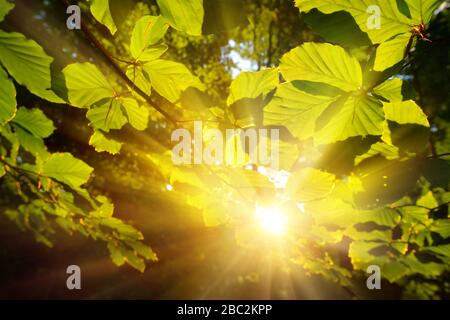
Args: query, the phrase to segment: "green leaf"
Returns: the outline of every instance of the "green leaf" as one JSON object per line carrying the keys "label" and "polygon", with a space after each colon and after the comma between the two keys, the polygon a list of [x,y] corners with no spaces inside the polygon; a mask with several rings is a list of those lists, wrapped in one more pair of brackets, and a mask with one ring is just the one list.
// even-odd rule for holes
{"label": "green leaf", "polygon": [[442,0],[405,0],[409,8],[412,18],[414,24],[416,25],[421,23],[428,24],[432,17],[434,11],[442,4]]}
{"label": "green leaf", "polygon": [[411,39],[412,35],[411,33],[405,33],[397,36],[391,40],[381,43],[378,47],[376,52],[376,56],[374,66],[374,71],[383,71],[391,67],[399,62],[404,59],[405,53],[405,49]]}
{"label": "green leaf", "polygon": [[435,208],[439,205],[436,199],[431,191],[428,192],[417,200],[417,205],[423,207],[430,209],[434,209]]}
{"label": "green leaf", "polygon": [[4,20],[5,16],[14,8],[14,4],[9,2],[6,0],[0,0],[0,22]]}
{"label": "green leaf", "polygon": [[158,260],[157,256],[153,250],[148,246],[144,244],[141,242],[134,241],[130,241],[126,243],[131,246],[137,254],[143,257],[148,260],[156,261]]}
{"label": "green leaf", "polygon": [[93,168],[89,166],[81,160],[77,159],[68,153],[57,153],[51,155],[49,159],[44,163],[42,171],[43,175],[57,180],[60,182],[64,183],[73,188],[76,189],[87,182],[93,170]]}
{"label": "green leaf", "polygon": [[0,164],[0,178],[2,178],[6,173],[5,168],[4,170],[4,165],[2,164]]}
{"label": "green leaf", "polygon": [[168,47],[166,44],[161,44],[159,45],[155,45],[148,48],[143,51],[139,56],[139,60],[145,62],[147,62],[155,60],[159,58],[167,51]]}
{"label": "green leaf", "polygon": [[432,225],[430,226],[430,230],[437,233],[444,238],[446,238],[450,237],[450,220],[448,219],[441,219],[443,220],[438,220],[434,221]]}
{"label": "green leaf", "polygon": [[227,104],[230,106],[235,102],[241,99],[246,98],[256,98],[264,95],[275,89],[279,82],[278,75],[278,70],[275,68],[269,68],[256,72],[243,72],[238,75],[232,82],[230,88],[230,93],[227,100]]}
{"label": "green leaf", "polygon": [[412,271],[412,272],[421,274],[427,277],[436,277],[440,275],[444,270],[446,267],[445,265],[432,262],[429,262],[425,263],[416,258],[416,256],[412,254],[405,256],[402,260]]}
{"label": "green leaf", "polygon": [[357,214],[355,218],[355,223],[363,223],[372,222],[376,224],[381,226],[385,226],[391,228],[395,227],[400,221],[401,217],[398,212],[392,209],[388,208],[379,208],[379,209],[367,211],[362,211]]}
{"label": "green leaf", "polygon": [[68,91],[69,102],[76,107],[87,108],[99,101],[106,98],[112,98],[114,95],[114,91],[102,73],[98,69],[96,66],[90,63],[77,63],[66,66],[63,71],[65,78]]}
{"label": "green leaf", "polygon": [[[133,58],[138,60],[145,61],[149,61],[147,56],[145,59],[143,56],[144,51],[150,46],[157,44],[164,36],[168,28],[167,21],[163,17],[159,16],[144,16],[137,22],[132,33],[130,49]],[[166,50],[168,48],[165,46]],[[160,55],[165,51],[164,50]]]}
{"label": "green leaf", "polygon": [[384,109],[386,116],[386,121],[384,125],[382,140],[388,144],[397,146],[402,152],[417,154],[423,152],[428,146],[430,133],[429,124],[427,117],[420,108],[414,101],[410,100],[408,101],[389,103],[384,103]]}
{"label": "green leaf", "polygon": [[382,105],[379,101],[370,96],[364,97],[351,97],[338,101],[330,106],[321,116],[318,120],[317,125],[316,134],[314,138],[315,145],[332,143],[338,141],[342,141],[354,136],[381,135],[383,126],[384,117]]}
{"label": "green leaf", "polygon": [[204,15],[203,0],[156,0],[161,11],[162,16],[167,19],[171,26],[176,29],[185,32],[190,35],[199,36],[202,34],[202,27]]}
{"label": "green leaf", "polygon": [[382,276],[392,283],[396,282],[405,276],[411,273],[410,269],[403,263],[398,261],[392,261],[394,262],[390,262],[383,266]]}
{"label": "green leaf", "polygon": [[427,117],[420,107],[412,100],[407,101],[390,103],[383,103],[384,111],[386,116],[386,120],[390,120],[399,124],[414,124],[426,127],[430,127]]}
{"label": "green leaf", "polygon": [[203,91],[204,87],[200,80],[191,73],[183,64],[167,60],[157,59],[145,64],[143,68],[150,78],[152,87],[161,95],[173,103],[179,100],[181,93],[189,87],[195,87]]}
{"label": "green leaf", "polygon": [[438,256],[448,264],[450,261],[450,244],[446,244],[448,245],[433,246],[431,247],[427,247],[423,250],[426,251],[431,252],[437,255]]}
{"label": "green leaf", "polygon": [[312,168],[306,168],[299,171],[293,172],[290,176],[286,188],[286,193],[291,197],[297,201],[303,202],[316,200],[327,197],[333,189],[335,184],[335,176],[331,174]]}
{"label": "green leaf", "polygon": [[92,14],[95,18],[97,21],[106,26],[113,35],[116,33],[117,29],[116,25],[114,21],[111,13],[109,4],[109,0],[91,0],[91,4],[90,9]]}
{"label": "green leaf", "polygon": [[101,219],[100,222],[101,224],[118,232],[118,235],[120,239],[125,240],[142,240],[143,238],[142,233],[137,230],[132,226],[125,223],[121,220],[113,217],[108,217],[110,218]]}
{"label": "green leaf", "polygon": [[127,77],[138,87],[145,93],[150,96],[151,92],[151,83],[146,73],[144,73],[143,68],[140,66],[132,66],[132,65],[127,68],[126,73]]}
{"label": "green leaf", "polygon": [[349,47],[356,47],[371,46],[372,44],[366,33],[362,32],[351,15],[347,12],[341,11],[326,15],[316,10],[310,10],[304,17],[307,24],[311,26],[312,30],[328,42]]}
{"label": "green leaf", "polygon": [[109,218],[113,216],[114,210],[114,204],[106,197],[102,196],[98,196],[97,195],[96,200],[102,204],[93,211],[89,212],[89,216],[91,217],[98,218]]}
{"label": "green leaf", "polygon": [[380,240],[387,241],[391,239],[392,237],[392,230],[388,229],[389,230],[363,230],[359,229],[359,225],[358,224],[358,229],[356,226],[352,226],[346,229],[344,233],[344,235],[355,241],[360,240],[370,241],[375,240]]}
{"label": "green leaf", "polygon": [[120,100],[122,105],[129,122],[134,128],[141,131],[146,129],[148,124],[149,113],[148,109],[143,106],[139,106],[138,102],[132,98],[124,98]]}
{"label": "green leaf", "polygon": [[124,265],[125,261],[125,251],[120,245],[116,245],[112,243],[108,243],[108,245],[107,246],[110,253],[110,257],[112,261],[116,266],[120,266]]}
{"label": "green leaf", "polygon": [[36,157],[40,157],[42,159],[46,159],[49,154],[45,145],[42,139],[31,134],[27,131],[18,126],[14,125],[14,129],[17,137],[18,137],[20,145],[23,149],[31,153]]}
{"label": "green leaf", "polygon": [[387,160],[391,160],[398,159],[399,157],[399,149],[395,146],[387,144],[383,142],[378,142],[374,144],[373,144],[367,152],[362,155],[356,157],[355,160],[355,165],[358,165],[365,160],[376,156],[380,155],[387,159]]}
{"label": "green leaf", "polygon": [[26,39],[25,36],[19,33],[8,33],[0,30],[0,61],[10,74],[18,83],[27,87],[30,92],[46,100],[57,103],[64,103],[64,101],[55,94],[51,89],[51,73],[50,66],[54,59],[50,57],[44,52],[41,46],[34,41]]}
{"label": "green leaf", "polygon": [[19,108],[15,117],[12,121],[32,134],[36,137],[41,138],[46,138],[52,134],[55,129],[52,121],[46,117],[44,113],[39,109],[29,109],[23,107]]}
{"label": "green leaf", "polygon": [[[315,8],[324,13],[328,14],[340,11],[346,11],[351,14],[362,31],[366,32],[371,40],[374,44],[381,43],[399,34],[409,32],[411,27],[411,20],[401,13],[397,5],[395,0],[372,0],[368,1],[336,0],[295,0],[296,5],[302,12],[308,12],[312,9]],[[368,10],[371,5],[377,5],[380,9],[380,29],[373,28],[367,23],[373,13]]]}
{"label": "green leaf", "polygon": [[285,54],[281,59],[280,70],[284,78],[289,81],[296,80],[304,80],[325,83],[339,88],[345,91],[354,91],[359,90],[362,84],[362,72],[361,67],[357,59],[352,56],[341,47],[328,44],[310,43],[306,43]]}
{"label": "green leaf", "polygon": [[126,262],[134,268],[141,272],[144,272],[145,270],[145,261],[137,256],[134,252],[126,250],[125,253]]}
{"label": "green leaf", "polygon": [[402,222],[406,224],[423,223],[430,221],[428,217],[429,213],[429,210],[425,208],[419,207],[412,205],[409,206],[403,207],[402,206],[401,210],[403,214],[403,220]]}
{"label": "green leaf", "polygon": [[94,147],[97,152],[107,152],[114,155],[120,153],[123,143],[118,142],[112,139],[108,139],[101,131],[95,131],[93,135],[91,137],[89,141],[89,144]]}
{"label": "green leaf", "polygon": [[16,98],[16,92],[15,87],[12,81],[8,77],[4,70],[0,66],[0,127],[10,121],[14,116],[16,112],[17,107]]}
{"label": "green leaf", "polygon": [[360,270],[366,270],[367,266],[375,264],[383,264],[389,261],[386,257],[380,257],[377,261],[377,257],[369,252],[381,246],[379,242],[355,241],[349,245],[348,255],[351,260],[353,267]]}
{"label": "green leaf", "polygon": [[384,98],[390,102],[401,102],[403,99],[402,90],[403,82],[401,79],[397,78],[393,78],[385,81],[373,89],[373,93],[374,93]]}
{"label": "green leaf", "polygon": [[120,129],[127,123],[127,119],[122,110],[122,106],[119,99],[113,99],[108,101],[107,101],[99,106],[94,106],[87,112],[86,116],[90,121],[93,127],[98,130],[102,130],[108,132],[112,129]]}
{"label": "green leaf", "polygon": [[320,115],[336,98],[309,94],[299,89],[297,81],[284,83],[278,86],[275,95],[269,104],[264,109],[264,125],[283,125],[296,137],[301,140],[309,138],[314,134],[316,121]]}
{"label": "green leaf", "polygon": [[317,224],[329,226],[337,226],[343,228],[347,228],[355,223],[358,212],[349,204],[340,199],[332,198],[330,197],[325,199],[317,201],[307,202],[305,204],[305,212],[309,214],[315,220]]}

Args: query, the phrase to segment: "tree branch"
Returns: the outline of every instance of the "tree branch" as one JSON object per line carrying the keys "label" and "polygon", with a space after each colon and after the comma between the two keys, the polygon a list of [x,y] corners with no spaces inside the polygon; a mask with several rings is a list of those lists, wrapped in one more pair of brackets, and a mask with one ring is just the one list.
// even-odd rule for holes
{"label": "tree branch", "polygon": [[170,122],[177,127],[177,120],[164,110],[158,106],[154,104],[149,95],[144,92],[131,80],[127,76],[122,69],[117,63],[115,59],[106,49],[96,38],[86,25],[82,23],[81,25],[81,29],[89,41],[99,50],[103,57],[107,60],[109,64],[116,73],[126,82],[129,87],[143,98],[150,106],[156,110],[161,114]]}

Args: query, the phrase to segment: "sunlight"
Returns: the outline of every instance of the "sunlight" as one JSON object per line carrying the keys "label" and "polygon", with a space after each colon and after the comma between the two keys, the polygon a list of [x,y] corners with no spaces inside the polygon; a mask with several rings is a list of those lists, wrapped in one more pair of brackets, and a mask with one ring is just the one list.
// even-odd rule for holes
{"label": "sunlight", "polygon": [[255,211],[256,218],[258,219],[263,230],[271,234],[279,236],[285,232],[286,228],[286,218],[279,208],[275,207],[268,208],[259,206],[257,204]]}

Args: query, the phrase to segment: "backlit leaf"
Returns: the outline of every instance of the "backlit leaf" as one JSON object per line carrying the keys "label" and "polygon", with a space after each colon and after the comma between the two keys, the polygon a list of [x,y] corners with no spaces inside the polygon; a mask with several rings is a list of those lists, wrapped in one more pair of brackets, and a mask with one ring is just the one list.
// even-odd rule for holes
{"label": "backlit leaf", "polygon": [[111,14],[109,0],[91,0],[91,7],[90,7],[92,15],[94,16],[96,20],[106,26],[113,35],[116,33],[117,29],[116,25]]}
{"label": "backlit leaf", "polygon": [[190,35],[199,36],[202,32],[202,27],[204,15],[203,0],[156,0],[161,11],[162,16],[167,19],[171,26],[176,29],[185,32]]}
{"label": "backlit leaf", "polygon": [[279,82],[278,77],[278,70],[275,68],[270,68],[255,72],[244,72],[240,73],[238,77],[231,82],[230,90],[230,94],[227,100],[227,104],[230,105],[239,100],[245,98],[256,98],[262,96],[266,94],[272,90],[277,86]]}
{"label": "backlit leaf", "polygon": [[147,61],[149,57],[143,59],[142,55],[147,48],[156,44],[163,38],[168,28],[168,25],[166,20],[160,16],[144,16],[137,22],[132,33],[130,49],[133,58],[139,60]]}
{"label": "backlit leaf", "polygon": [[325,83],[339,88],[345,91],[354,91],[359,89],[362,84],[362,72],[358,60],[353,57],[341,47],[328,44],[310,43],[306,43],[285,54],[281,59],[280,70],[284,78],[289,81],[298,80],[305,80]]}
{"label": "backlit leaf", "polygon": [[296,137],[302,140],[311,137],[314,133],[317,119],[320,115],[336,98],[309,94],[298,89],[295,82],[287,82],[278,86],[274,97],[270,103],[264,109],[264,125],[283,125]]}
{"label": "backlit leaf", "polygon": [[89,165],[67,153],[57,153],[51,155],[49,159],[45,163],[42,172],[43,175],[57,180],[68,185],[73,188],[76,189],[87,182],[93,170]]}
{"label": "backlit leaf", "polygon": [[350,137],[358,136],[377,135],[382,135],[382,130],[384,117],[382,105],[379,101],[371,97],[351,97],[337,102],[329,107],[318,120],[317,125],[317,132],[314,137],[316,144],[325,144],[345,140]]}
{"label": "backlit leaf", "polygon": [[120,129],[127,123],[127,119],[122,110],[122,105],[118,99],[113,99],[98,106],[92,107],[87,113],[86,117],[90,120],[92,125],[95,129],[99,129],[108,132],[112,129]]}
{"label": "backlit leaf", "polygon": [[327,197],[331,192],[335,184],[335,176],[331,174],[312,168],[306,168],[299,171],[293,172],[290,176],[286,188],[286,193],[296,200],[296,201],[303,202],[321,199]]}
{"label": "backlit leaf", "polygon": [[108,139],[103,133],[99,131],[95,131],[93,135],[91,137],[89,141],[89,144],[93,146],[97,152],[107,152],[111,154],[118,154],[120,151],[122,147],[123,143],[118,142],[112,139]]}
{"label": "backlit leaf", "polygon": [[16,111],[16,92],[15,87],[12,81],[8,77],[4,71],[0,66],[0,127],[11,120],[14,116]]}
{"label": "backlit leaf", "polygon": [[15,117],[12,121],[35,136],[39,138],[45,138],[51,135],[55,128],[52,121],[46,117],[44,113],[39,109],[29,109],[23,107],[19,108]]}
{"label": "backlit leaf", "polygon": [[[320,11],[327,14],[345,10],[351,14],[362,31],[366,32],[374,44],[383,42],[401,33],[405,33],[409,31],[411,27],[411,20],[401,13],[395,1],[387,0],[362,0],[358,1],[346,0],[295,0],[296,5],[302,12],[308,12],[315,7]],[[380,10],[380,28],[373,27],[368,22],[374,12],[368,9],[372,6],[377,6]]]}
{"label": "backlit leaf", "polygon": [[189,87],[194,87],[201,90],[205,88],[197,77],[196,77],[182,64],[168,60],[158,59],[147,63],[143,66],[144,70],[148,75],[150,79],[152,87],[162,96],[169,100],[171,102],[175,102],[180,99],[181,93]]}
{"label": "backlit leaf", "polygon": [[54,59],[47,55],[39,44],[32,40],[26,39],[24,35],[15,32],[9,33],[0,30],[0,61],[10,74],[18,83],[27,87],[30,92],[46,100],[57,103],[64,103],[64,101],[55,94],[51,89],[51,73],[50,66]]}
{"label": "backlit leaf", "polygon": [[5,17],[9,12],[11,10],[14,8],[14,4],[9,2],[6,0],[0,0],[0,22],[4,20]]}
{"label": "backlit leaf", "polygon": [[114,91],[104,76],[95,65],[88,63],[75,63],[66,67],[63,71],[65,77],[69,100],[74,107],[87,108],[99,101],[106,98],[112,98],[114,95]]}

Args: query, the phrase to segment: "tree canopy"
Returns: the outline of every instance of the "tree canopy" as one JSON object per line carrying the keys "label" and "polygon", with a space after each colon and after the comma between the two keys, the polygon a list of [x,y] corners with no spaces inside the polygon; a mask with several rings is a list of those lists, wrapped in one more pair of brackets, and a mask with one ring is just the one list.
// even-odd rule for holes
{"label": "tree canopy", "polygon": [[[271,264],[281,274],[300,272],[344,289],[335,295],[363,297],[368,266],[379,265],[384,285],[394,297],[432,299],[448,297],[450,256],[450,113],[449,52],[450,17],[448,0],[387,0],[355,1],[333,0],[229,0],[166,0],[14,1],[0,0],[0,184],[1,232],[13,224],[47,247],[60,246],[61,233],[85,237],[100,248],[96,254],[108,257],[117,266],[127,265],[145,274],[162,265],[169,269],[180,250],[170,249],[170,241],[208,234],[190,247],[198,256],[217,255],[216,268],[242,281],[262,281],[259,274]],[[279,129],[279,169],[254,161],[230,163],[178,165],[172,162],[172,133],[179,128],[193,133],[196,120],[224,134],[227,129]],[[68,30],[66,9],[71,3],[81,6],[81,29]],[[248,259],[231,268],[226,262],[235,259],[239,251]],[[220,243],[212,252],[205,249],[213,237]],[[282,216],[282,226],[274,230],[277,221],[260,217]],[[248,157],[251,152],[242,140],[237,145]],[[215,143],[205,135],[199,139],[206,146]],[[257,257],[258,267],[241,266],[252,263],[250,257]],[[377,27],[367,21],[379,18]],[[207,262],[196,267],[208,269]]]}

